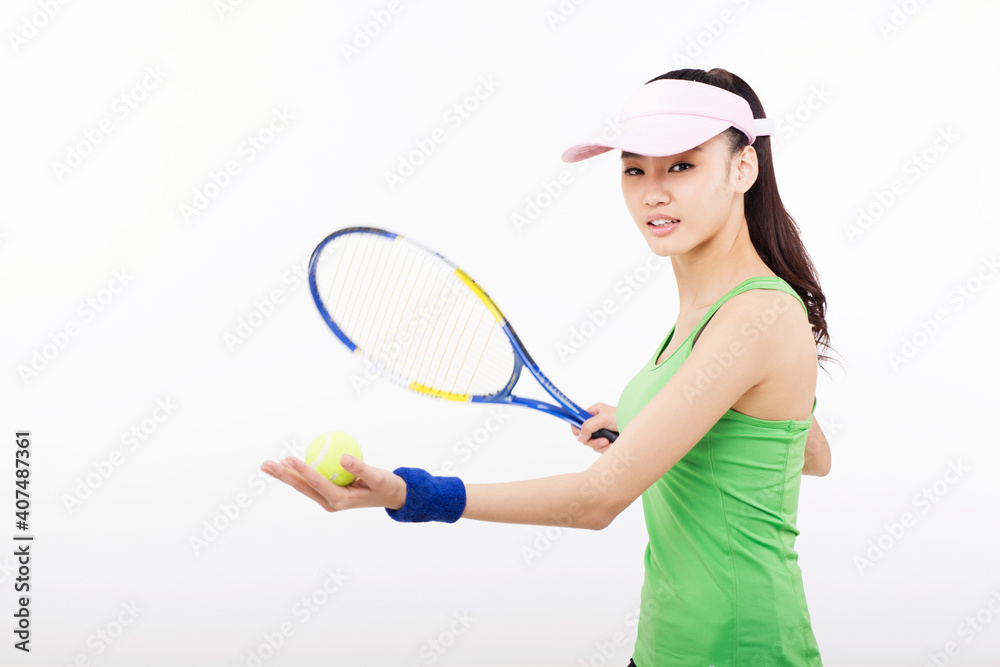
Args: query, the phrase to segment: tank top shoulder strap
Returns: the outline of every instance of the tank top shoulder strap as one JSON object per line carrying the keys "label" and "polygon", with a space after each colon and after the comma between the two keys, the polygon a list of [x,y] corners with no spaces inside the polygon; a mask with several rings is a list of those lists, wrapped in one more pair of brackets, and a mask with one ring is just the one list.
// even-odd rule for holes
{"label": "tank top shoulder strap", "polygon": [[794,297],[799,302],[808,318],[809,313],[808,309],[800,296],[791,285],[790,285],[782,278],[775,276],[774,278],[769,277],[765,278],[773,281],[772,289],[776,289],[787,293]]}
{"label": "tank top shoulder strap", "polygon": [[691,339],[691,346],[704,327],[721,306],[734,296],[753,289],[769,289],[783,291],[795,297],[808,315],[808,311],[802,299],[788,283],[778,276],[757,276],[745,280],[718,299],[705,313],[694,330],[695,334]]}
{"label": "tank top shoulder strap", "polygon": [[792,287],[780,277],[758,276],[745,280],[721,297],[706,312],[702,324],[706,322],[725,303],[734,296],[753,289],[769,289],[782,291],[795,297],[808,315],[808,311],[802,299]]}

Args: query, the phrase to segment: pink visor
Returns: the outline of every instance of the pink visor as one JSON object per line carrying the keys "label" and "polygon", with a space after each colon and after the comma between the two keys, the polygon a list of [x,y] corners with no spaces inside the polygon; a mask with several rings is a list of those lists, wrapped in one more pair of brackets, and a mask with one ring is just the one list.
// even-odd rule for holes
{"label": "pink visor", "polygon": [[576,162],[615,149],[652,157],[661,157],[682,153],[695,147],[731,127],[736,127],[744,133],[752,144],[757,136],[772,135],[774,123],[769,119],[754,119],[748,102],[740,96],[713,85],[686,80],[660,79],[646,84],[633,93],[623,106],[619,119],[620,133],[609,139],[603,138],[569,147],[562,155],[563,162]]}

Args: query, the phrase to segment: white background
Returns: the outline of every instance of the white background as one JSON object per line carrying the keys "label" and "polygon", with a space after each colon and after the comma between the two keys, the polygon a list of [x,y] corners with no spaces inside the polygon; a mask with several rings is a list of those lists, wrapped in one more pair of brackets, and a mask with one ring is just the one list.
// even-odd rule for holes
{"label": "white background", "polygon": [[[583,469],[593,459],[562,423],[532,411],[507,409],[503,425],[469,458],[455,449],[488,423],[489,409],[435,401],[362,376],[362,368],[324,327],[297,272],[319,239],[341,227],[371,224],[409,235],[464,266],[500,304],[543,369],[578,403],[613,402],[677,317],[672,271],[642,269],[650,255],[623,206],[613,155],[571,166],[558,159],[565,146],[598,133],[635,87],[675,67],[728,68],[751,84],[776,122],[776,172],[785,204],[798,221],[828,298],[830,333],[842,364],[819,376],[817,415],[833,446],[833,473],[802,480],[797,545],[815,634],[827,665],[995,664],[1000,648],[1000,607],[995,337],[999,280],[989,263],[1000,247],[996,213],[986,195],[996,186],[997,2],[527,2],[407,2],[329,2],[245,0],[230,11],[211,1],[49,3],[15,0],[3,8],[0,248],[0,426],[8,462],[0,467],[0,555],[0,665],[254,665],[254,653],[270,665],[622,665],[630,658],[646,537],[638,502],[601,533],[478,523],[400,525],[376,509],[333,515],[256,471],[262,461],[303,450],[323,430],[351,432],[373,465],[437,467],[450,460],[470,483],[522,479]],[[32,432],[32,653],[14,651],[14,431]],[[445,137],[395,189],[385,180],[437,127]],[[616,310],[572,355],[558,351],[608,298]],[[239,344],[226,343],[243,319],[260,324]],[[449,109],[465,102],[475,107],[460,124],[447,122]],[[220,189],[211,180],[233,160],[240,170]],[[514,225],[531,199],[543,206],[527,226]],[[285,624],[294,631],[275,652],[265,642]],[[182,209],[208,190],[211,200],[187,220]],[[908,339],[919,347],[901,364],[890,361]],[[279,112],[293,117],[279,132],[262,134]],[[564,169],[568,183],[554,199],[544,194]],[[644,280],[635,294],[615,289],[626,276]],[[70,151],[86,152],[75,169],[59,169]],[[112,124],[96,146],[86,145],[104,118]],[[249,136],[271,139],[249,160]],[[278,291],[267,318],[251,314]],[[158,423],[157,401],[177,406]],[[132,428],[148,429],[141,443],[124,437]],[[858,208],[879,212],[861,229]],[[958,285],[977,291],[959,306]],[[306,616],[301,598],[323,601]]]}

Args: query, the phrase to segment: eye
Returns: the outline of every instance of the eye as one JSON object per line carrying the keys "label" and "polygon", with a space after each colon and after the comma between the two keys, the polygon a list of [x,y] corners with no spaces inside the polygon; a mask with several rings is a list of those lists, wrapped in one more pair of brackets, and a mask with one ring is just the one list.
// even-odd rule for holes
{"label": "eye", "polygon": [[672,166],[670,171],[679,171],[677,172],[686,171],[694,166],[689,163],[679,163]]}
{"label": "eye", "polygon": [[637,167],[625,167],[623,174],[633,176],[643,174],[642,170]]}

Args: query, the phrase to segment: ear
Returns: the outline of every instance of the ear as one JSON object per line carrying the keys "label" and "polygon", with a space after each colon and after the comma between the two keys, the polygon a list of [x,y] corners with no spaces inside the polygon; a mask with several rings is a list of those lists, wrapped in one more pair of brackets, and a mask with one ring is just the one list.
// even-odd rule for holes
{"label": "ear", "polygon": [[748,145],[744,147],[740,154],[735,157],[733,161],[736,169],[735,174],[734,189],[736,193],[745,194],[756,181],[758,174],[758,164],[756,152],[753,147]]}

